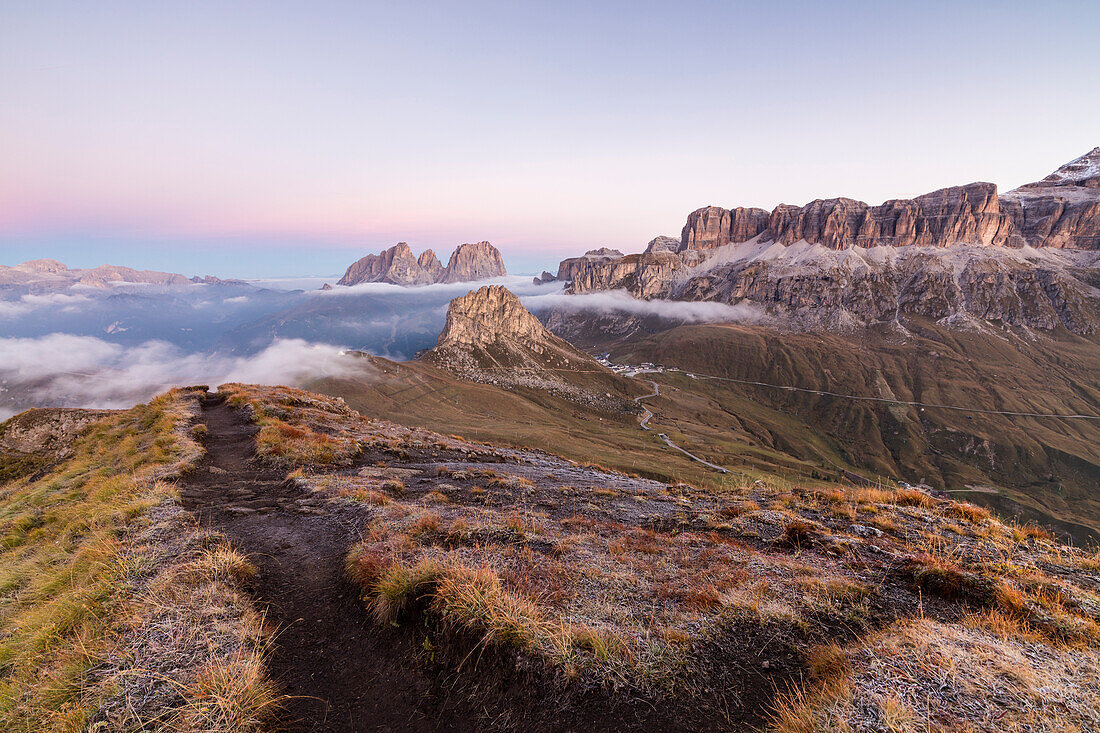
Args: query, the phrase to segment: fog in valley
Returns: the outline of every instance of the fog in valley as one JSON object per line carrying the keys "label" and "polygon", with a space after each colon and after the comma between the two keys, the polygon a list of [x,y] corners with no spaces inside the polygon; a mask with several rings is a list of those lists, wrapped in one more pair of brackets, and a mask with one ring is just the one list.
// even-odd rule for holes
{"label": "fog in valley", "polygon": [[[229,381],[304,385],[314,379],[360,368],[343,354],[355,350],[406,361],[434,345],[444,324],[448,301],[486,283],[473,282],[409,287],[375,283],[321,290],[317,281],[288,279],[284,281],[229,282],[162,285],[115,283],[105,287],[78,285],[50,289],[31,285],[8,285],[0,289],[0,419],[34,406],[125,408],[173,386],[201,383],[214,386]],[[534,285],[530,278],[516,276],[485,281],[507,285],[537,315],[584,312],[673,319],[682,322],[756,320],[760,315],[750,307],[719,304],[636,300],[623,291],[566,296],[560,284]]]}
{"label": "fog in valley", "polygon": [[[359,350],[400,360],[413,358],[417,351],[433,346],[444,323],[447,302],[478,284],[468,283],[407,288],[378,283],[328,290],[281,289],[282,282],[159,285],[116,283],[104,288],[79,285],[53,289],[9,284],[0,291],[0,420],[32,406],[122,408],[144,400],[174,385],[239,381],[298,385],[354,367],[354,361],[340,357],[346,350]],[[529,278],[505,278],[499,281],[520,292],[535,289]]]}

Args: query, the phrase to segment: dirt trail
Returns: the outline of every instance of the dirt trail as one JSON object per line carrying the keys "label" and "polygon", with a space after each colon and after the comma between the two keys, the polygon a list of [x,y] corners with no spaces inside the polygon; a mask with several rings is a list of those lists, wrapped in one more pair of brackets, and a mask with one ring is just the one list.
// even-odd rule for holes
{"label": "dirt trail", "polygon": [[289,699],[285,731],[471,731],[478,727],[443,704],[436,683],[421,667],[409,642],[396,633],[380,634],[366,614],[352,585],[343,576],[344,559],[362,524],[354,509],[310,497],[279,473],[252,462],[254,429],[214,396],[203,405],[203,419],[208,428],[207,455],[183,486],[183,504],[206,525],[223,532],[235,547],[248,555],[260,570],[252,593],[278,631],[269,669]]}

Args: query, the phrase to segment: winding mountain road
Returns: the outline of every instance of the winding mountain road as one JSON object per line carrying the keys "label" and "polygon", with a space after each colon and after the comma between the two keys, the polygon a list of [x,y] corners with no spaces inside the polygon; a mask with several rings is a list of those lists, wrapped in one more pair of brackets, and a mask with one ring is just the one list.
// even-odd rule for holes
{"label": "winding mountain road", "polygon": [[[642,400],[659,396],[659,386],[657,382],[644,378],[640,380],[649,383],[653,388],[653,393],[634,398],[634,402],[640,406],[645,412],[640,424],[643,429],[649,431],[654,430],[648,424],[655,414],[645,405],[640,401]],[[693,454],[677,445],[669,439],[665,433],[657,433],[658,437],[671,448],[681,453],[695,461],[721,473],[730,473],[727,469],[707,461]]]}

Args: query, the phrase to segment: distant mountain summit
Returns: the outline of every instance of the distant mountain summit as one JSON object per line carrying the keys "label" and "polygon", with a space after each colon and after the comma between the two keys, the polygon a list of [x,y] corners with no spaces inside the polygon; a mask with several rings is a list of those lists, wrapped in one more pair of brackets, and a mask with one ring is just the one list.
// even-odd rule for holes
{"label": "distant mountain summit", "polygon": [[225,280],[209,275],[202,278],[197,276],[188,278],[181,274],[137,269],[114,265],[102,265],[95,268],[81,269],[71,269],[61,262],[51,259],[36,259],[13,266],[0,266],[0,285],[25,285],[50,288],[62,288],[74,285],[81,285],[93,287],[107,287],[116,284],[168,285],[207,284],[243,284],[241,280]]}
{"label": "distant mountain summit", "polygon": [[848,198],[819,199],[803,206],[782,204],[774,209],[705,207],[689,214],[679,240],[658,236],[643,253],[616,257],[587,255],[562,261],[556,279],[567,281],[571,294],[624,288],[637,298],[756,304],[794,327],[849,328],[919,316],[962,328],[983,321],[1048,330],[1060,328],[1079,334],[1094,333],[1100,321],[1100,147],[1039,180],[999,196],[996,185],[980,182],[944,189],[910,199],[896,199],[874,206]]}
{"label": "distant mountain summit", "polygon": [[[897,246],[949,247],[953,245],[1059,247],[1100,250],[1100,146],[1060,168],[1041,181],[1027,184],[999,197],[996,184],[981,182],[947,188],[910,199],[893,199],[875,207],[850,198],[819,199],[800,207],[783,203],[774,209],[704,207],[691,213],[682,231],[680,245],[675,251],[706,250],[757,238],[788,245],[803,241],[836,250],[854,247]],[[661,251],[665,244],[655,241],[646,252]]]}
{"label": "distant mountain summit", "polygon": [[347,286],[365,283],[380,282],[404,286],[416,286],[437,283],[451,283],[475,281],[508,275],[500,253],[489,241],[459,245],[452,253],[445,268],[431,249],[425,250],[419,257],[415,257],[407,243],[401,242],[377,254],[370,254],[351,264],[337,284]]}

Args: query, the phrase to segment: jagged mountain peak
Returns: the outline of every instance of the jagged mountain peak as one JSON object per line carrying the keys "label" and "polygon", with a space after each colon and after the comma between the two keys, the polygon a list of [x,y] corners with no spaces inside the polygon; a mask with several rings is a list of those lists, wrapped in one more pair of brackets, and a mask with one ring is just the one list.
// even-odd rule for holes
{"label": "jagged mountain peak", "polygon": [[1083,186],[1087,188],[1100,188],[1100,145],[1087,153],[1060,167],[1041,181],[1026,186]]}
{"label": "jagged mountain peak", "polygon": [[530,344],[556,339],[522,304],[517,296],[505,287],[497,285],[487,285],[452,300],[448,308],[446,324],[438,340],[437,347],[486,347],[501,339],[508,339]]}
{"label": "jagged mountain peak", "polygon": [[622,407],[621,398],[612,396],[612,392],[622,393],[622,384],[616,384],[617,377],[593,358],[552,333],[526,309],[515,294],[503,286],[487,285],[451,301],[447,312],[446,323],[435,348],[426,353],[422,358],[467,380],[506,386],[519,386],[549,391],[567,399],[616,410]]}
{"label": "jagged mountain peak", "polygon": [[468,282],[503,276],[507,273],[499,250],[486,240],[475,243],[465,243],[458,246],[451,254],[442,281],[447,283]]}
{"label": "jagged mountain peak", "polygon": [[427,249],[416,258],[407,242],[401,242],[377,254],[369,254],[351,264],[337,284],[347,286],[365,283],[380,282],[405,286],[413,286],[441,283],[467,282],[505,276],[507,272],[499,251],[488,240],[472,244],[460,244],[451,254],[448,264],[445,268],[432,249]]}

